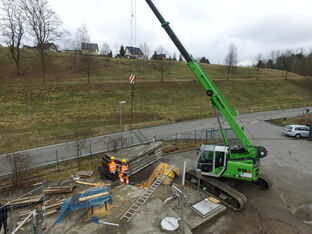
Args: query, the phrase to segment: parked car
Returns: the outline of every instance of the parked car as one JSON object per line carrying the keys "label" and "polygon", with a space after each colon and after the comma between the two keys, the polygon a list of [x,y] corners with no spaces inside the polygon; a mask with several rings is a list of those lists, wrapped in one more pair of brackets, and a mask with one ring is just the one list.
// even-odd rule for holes
{"label": "parked car", "polygon": [[298,139],[302,137],[309,137],[309,135],[310,127],[303,125],[288,125],[284,127],[282,131],[284,134],[289,136],[296,137]]}

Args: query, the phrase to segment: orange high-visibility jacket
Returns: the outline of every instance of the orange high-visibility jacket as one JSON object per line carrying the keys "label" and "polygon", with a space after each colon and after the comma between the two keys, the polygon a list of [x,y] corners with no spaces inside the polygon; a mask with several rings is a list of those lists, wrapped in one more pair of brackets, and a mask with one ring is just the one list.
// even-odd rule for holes
{"label": "orange high-visibility jacket", "polygon": [[117,166],[115,161],[113,160],[108,163],[110,173],[111,172],[113,172],[117,170]]}
{"label": "orange high-visibility jacket", "polygon": [[128,170],[128,164],[122,164],[121,168],[121,172],[124,173],[126,173]]}

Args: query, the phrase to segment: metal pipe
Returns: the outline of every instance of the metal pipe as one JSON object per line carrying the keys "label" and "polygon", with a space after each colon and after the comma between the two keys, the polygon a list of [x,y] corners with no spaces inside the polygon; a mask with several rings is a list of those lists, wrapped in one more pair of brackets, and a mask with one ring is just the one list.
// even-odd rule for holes
{"label": "metal pipe", "polygon": [[165,204],[169,201],[174,199],[177,198],[173,195],[174,196],[171,196],[164,200],[164,204]]}
{"label": "metal pipe", "polygon": [[17,226],[11,234],[15,234],[26,222],[30,219],[33,214],[33,212],[32,212],[19,224],[21,225],[18,225],[18,228]]}
{"label": "metal pipe", "polygon": [[98,222],[105,225],[118,226],[119,226],[119,224],[102,221],[100,221]]}
{"label": "metal pipe", "polygon": [[185,184],[185,180],[186,166],[186,159],[184,162],[183,172],[182,183],[183,188]]}

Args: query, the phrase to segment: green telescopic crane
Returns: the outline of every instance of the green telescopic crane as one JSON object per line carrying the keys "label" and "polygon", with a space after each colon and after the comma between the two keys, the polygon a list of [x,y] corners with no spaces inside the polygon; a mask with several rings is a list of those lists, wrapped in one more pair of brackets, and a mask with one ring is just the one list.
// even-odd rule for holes
{"label": "green telescopic crane", "polygon": [[[168,21],[165,20],[154,4],[152,0],[145,0],[160,22],[161,25],[171,39],[186,61],[188,66],[197,78],[211,101],[213,108],[218,109],[231,127],[233,131],[239,139],[241,143],[241,148],[230,148],[227,140],[220,125],[221,132],[225,141],[225,146],[211,145],[202,145],[196,159],[195,166],[195,171],[200,171],[202,175],[219,178],[227,178],[239,180],[248,181],[255,183],[261,187],[266,188],[270,187],[269,183],[265,178],[261,177],[260,170],[260,158],[267,156],[267,152],[265,148],[261,146],[254,146],[239,124],[237,122],[235,118],[238,114],[237,112],[229,103],[209,77],[187,51],[171,28]],[[238,209],[241,207],[235,207]]]}

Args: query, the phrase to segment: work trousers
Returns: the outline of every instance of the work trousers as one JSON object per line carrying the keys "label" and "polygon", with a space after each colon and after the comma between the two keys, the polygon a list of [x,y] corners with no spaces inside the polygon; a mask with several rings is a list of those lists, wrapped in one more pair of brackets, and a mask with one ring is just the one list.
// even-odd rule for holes
{"label": "work trousers", "polygon": [[7,218],[3,217],[2,217],[0,221],[0,232],[2,228],[2,223],[4,228],[4,233],[6,234],[7,232]]}
{"label": "work trousers", "polygon": [[113,172],[110,172],[112,177],[112,180],[113,182],[117,180],[118,178],[118,174],[117,170]]}

